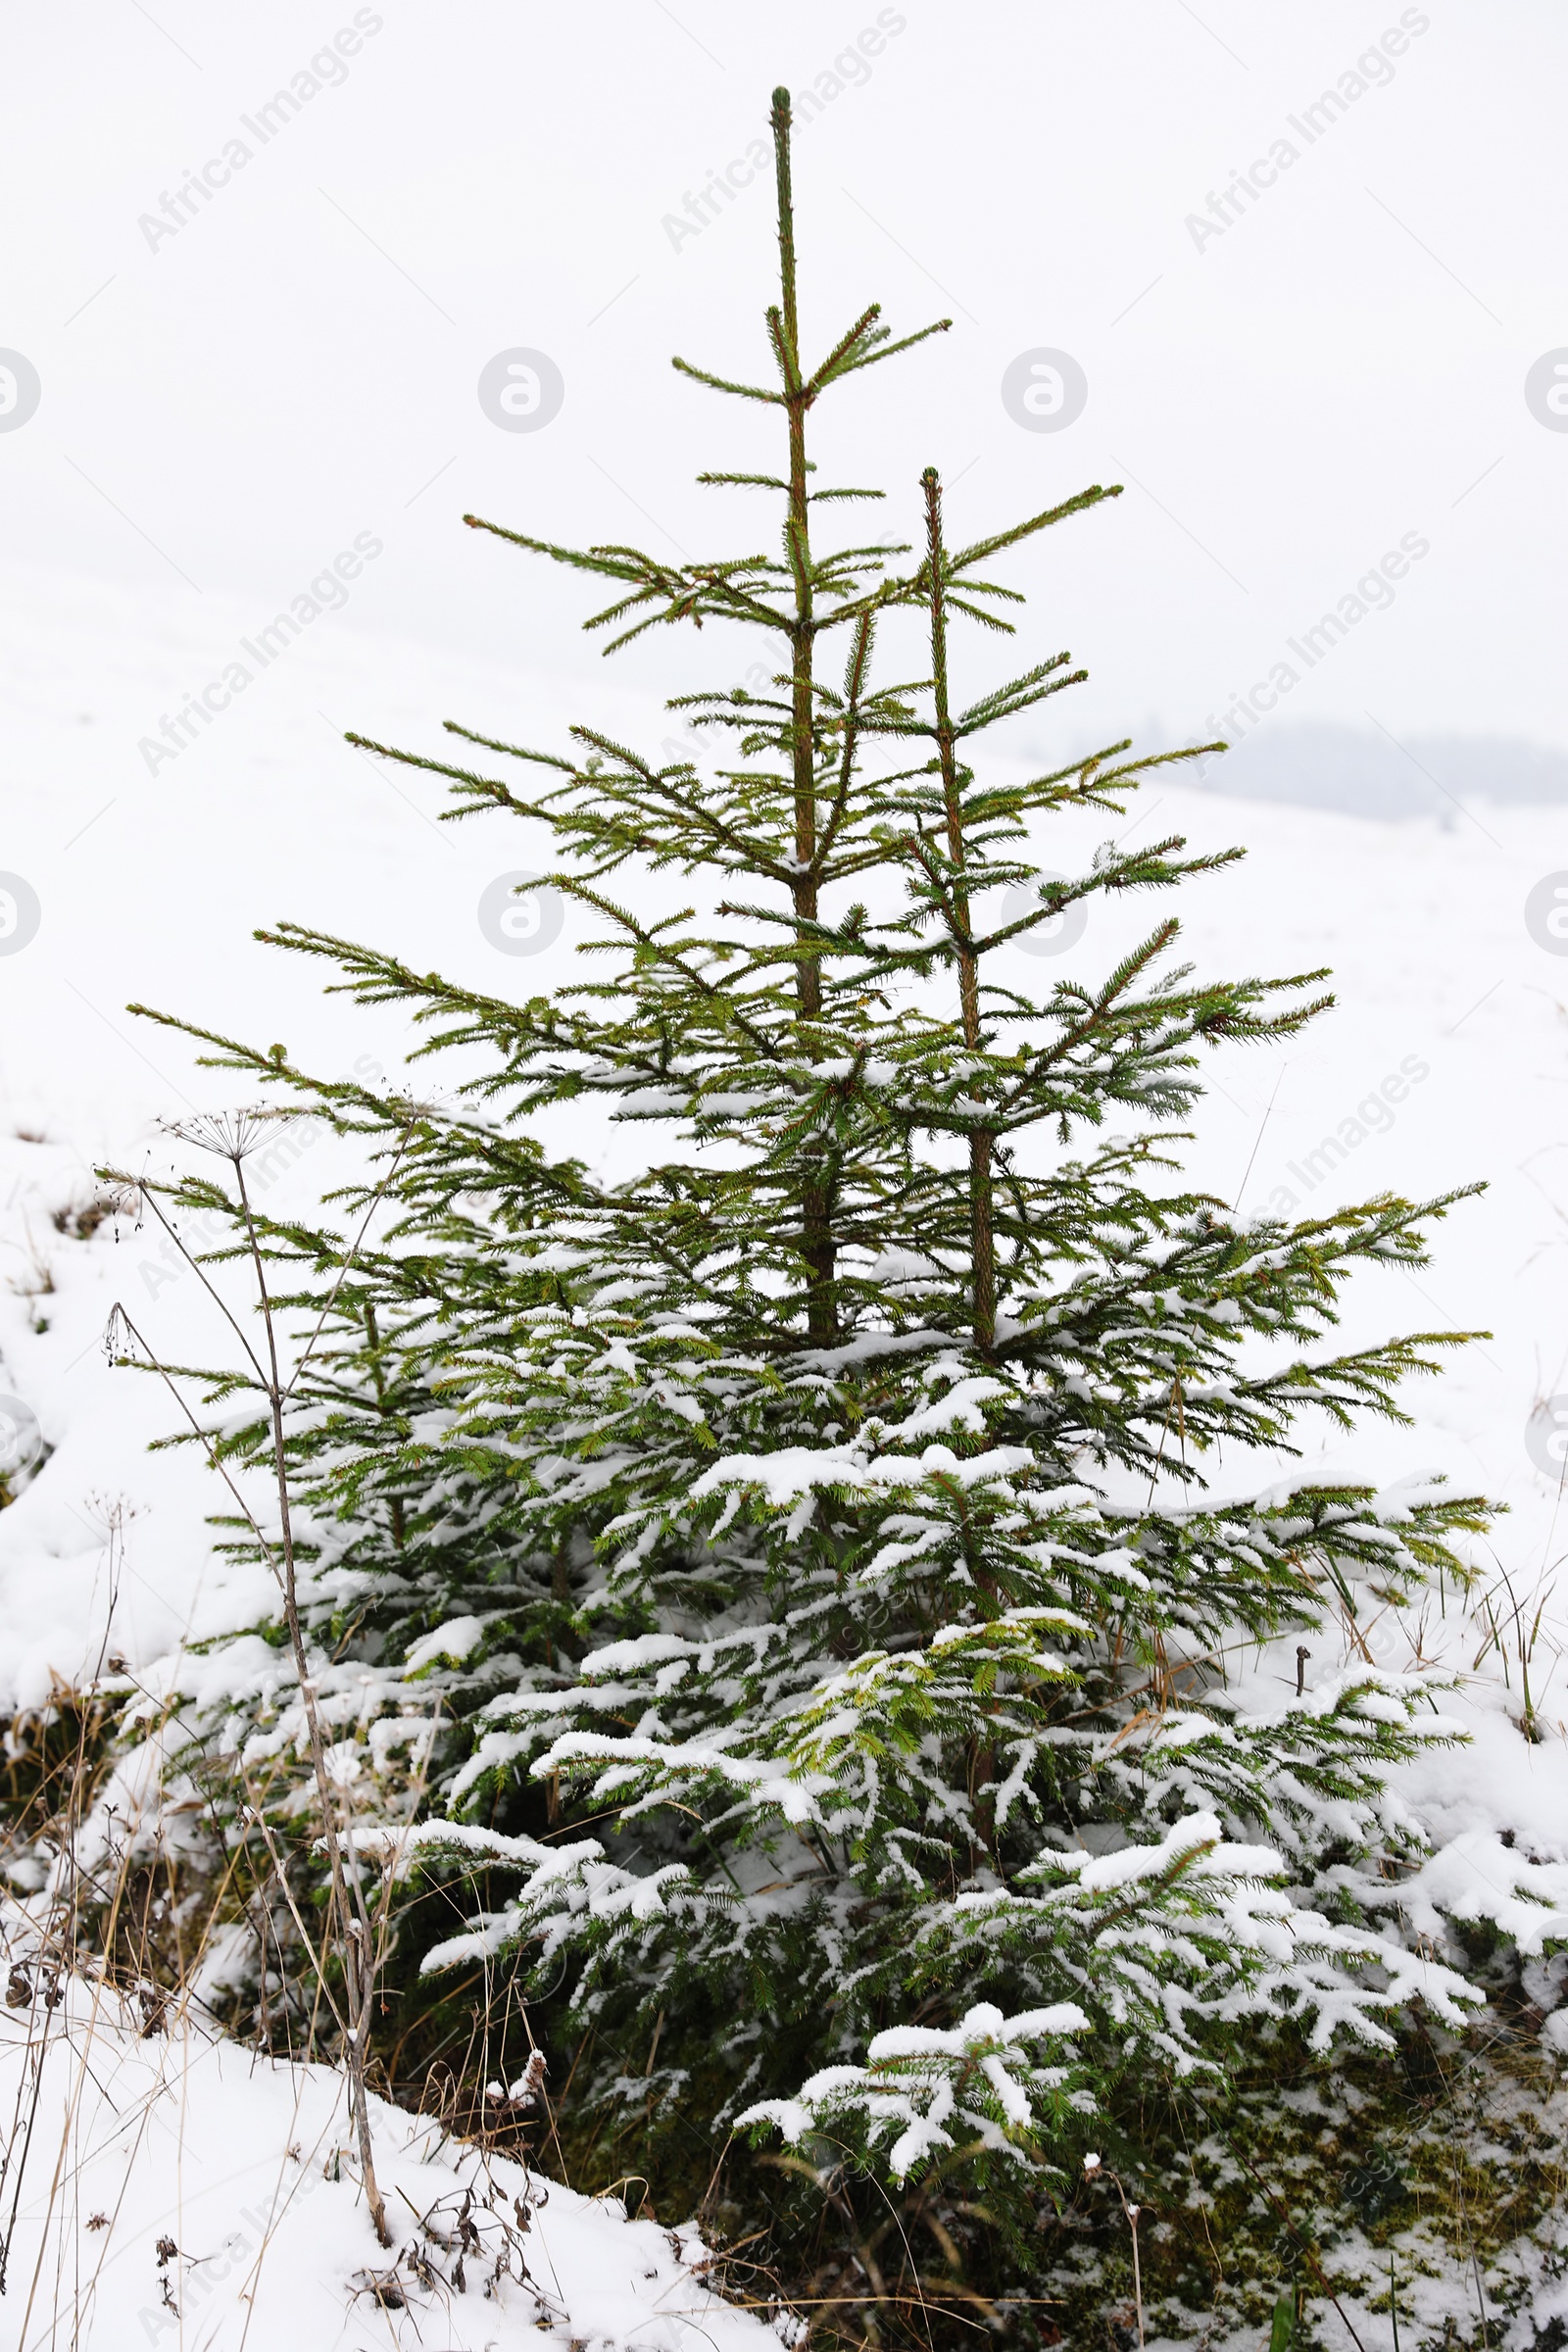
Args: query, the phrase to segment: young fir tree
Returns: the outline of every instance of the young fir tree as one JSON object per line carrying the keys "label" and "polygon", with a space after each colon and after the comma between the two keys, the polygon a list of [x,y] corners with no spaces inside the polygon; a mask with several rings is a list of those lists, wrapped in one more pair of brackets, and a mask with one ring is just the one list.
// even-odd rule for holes
{"label": "young fir tree", "polygon": [[[891,339],[874,306],[812,357],[799,322],[787,92],[773,96],[780,277],[759,384],[674,362],[690,380],[753,405],[777,470],[701,477],[774,512],[760,551],[674,566],[620,544],[572,550],[466,518],[612,591],[590,623],[623,646],[660,622],[730,622],[761,635],[760,682],[671,702],[725,751],[712,778],[581,725],[566,750],[506,745],[448,722],[468,751],[451,760],[351,740],[452,781],[457,817],[502,809],[552,829],[558,890],[591,920],[601,975],[520,1003],[451,986],[385,954],[289,925],[264,936],[335,964],[340,989],[408,1010],[461,1073],[445,1105],[311,1080],[288,1059],[202,1032],[220,1064],[308,1099],[368,1154],[339,1229],[255,1221],[287,1301],[326,1337],[289,1399],[322,1709],[367,1755],[363,1809],[410,1819],[406,1867],[483,1866],[491,1891],[464,1931],[423,1955],[432,1973],[477,1955],[570,2003],[576,2097],[636,2117],[678,2111],[717,2151],[734,2125],[907,2177],[973,2153],[999,2209],[1081,2133],[1097,2100],[1131,2071],[1181,2081],[1286,2022],[1321,2047],[1340,2031],[1375,2041],[1413,1995],[1456,2021],[1469,1988],[1403,1946],[1388,1912],[1396,1867],[1418,1841],[1386,1788],[1388,1767],[1445,1730],[1422,1680],[1361,1666],[1244,1706],[1226,1668],[1244,1649],[1460,1569],[1449,1541],[1478,1524],[1476,1501],[1282,1478],[1298,1415],[1400,1417],[1394,1394],[1436,1337],[1325,1352],[1341,1284],[1358,1263],[1415,1266],[1448,1201],[1379,1200],[1293,1226],[1171,1184],[1173,1127],[1198,1098],[1198,1045],[1289,1036],[1324,1004],[1319,979],[1197,981],[1168,915],[1110,970],[1034,988],[1017,945],[1074,905],[1167,889],[1231,858],[1106,846],[1077,880],[1043,881],[1036,848],[1057,810],[1121,808],[1152,767],[1121,742],[1024,783],[981,764],[979,739],[1080,680],[1062,652],[985,684],[953,643],[966,623],[1007,632],[1006,555],[1115,494],[1103,488],[955,545],[935,469],[910,486],[911,545],[829,545],[835,505],[884,494],[816,484],[808,439],[821,399],[941,329]],[[259,1673],[235,1671],[229,1738],[255,1762],[296,1738],[289,1668],[274,1640]],[[619,1182],[547,1148],[590,1104],[632,1139]],[[920,644],[912,677],[880,676],[878,635]],[[670,875],[695,878],[702,908],[671,907]],[[427,1738],[429,1782],[390,1766]],[[1227,1501],[1204,1479],[1223,1442]],[[234,1213],[220,1185],[184,1197]],[[265,1443],[230,1422],[231,1454]]]}

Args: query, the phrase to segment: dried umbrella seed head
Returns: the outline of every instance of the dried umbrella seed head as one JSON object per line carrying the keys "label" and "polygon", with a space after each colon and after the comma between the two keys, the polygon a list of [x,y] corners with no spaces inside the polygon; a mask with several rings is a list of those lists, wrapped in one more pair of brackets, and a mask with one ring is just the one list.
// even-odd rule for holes
{"label": "dried umbrella seed head", "polygon": [[242,1162],[257,1151],[280,1125],[286,1125],[306,1114],[299,1110],[262,1104],[220,1113],[204,1113],[185,1120],[159,1122],[164,1132],[186,1145],[234,1163]]}

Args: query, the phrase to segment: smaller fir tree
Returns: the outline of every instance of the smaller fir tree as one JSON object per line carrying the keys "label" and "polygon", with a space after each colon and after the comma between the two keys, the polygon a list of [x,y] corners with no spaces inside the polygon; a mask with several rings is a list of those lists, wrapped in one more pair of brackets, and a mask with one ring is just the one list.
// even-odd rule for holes
{"label": "smaller fir tree", "polygon": [[[572,549],[466,519],[612,589],[590,623],[622,647],[659,623],[736,623],[766,641],[748,684],[678,696],[668,706],[723,749],[710,777],[581,725],[565,750],[530,750],[450,725],[461,759],[356,744],[449,780],[457,818],[500,809],[553,833],[556,888],[591,922],[603,974],[519,1003],[448,984],[384,953],[287,924],[266,937],[336,966],[336,988],[407,1010],[461,1075],[441,1104],[313,1080],[289,1058],[192,1028],[220,1064],[310,1103],[367,1155],[334,1223],[254,1222],[287,1306],[324,1339],[291,1397],[288,1446],[320,1706],[364,1751],[363,1809],[397,1828],[406,1870],[484,1872],[478,1914],[421,1953],[432,1979],[463,1961],[514,1970],[578,2042],[576,2093],[659,2139],[662,2119],[701,2137],[704,2170],[735,2127],[906,2180],[972,2157],[995,2212],[1030,2219],[1043,2177],[1128,2078],[1204,2081],[1274,2030],[1379,2044],[1412,1998],[1459,2023],[1470,1987],[1403,1942],[1390,1905],[1420,1835],[1390,1793],[1390,1767],[1449,1731],[1424,1679],[1364,1664],[1266,1697],[1244,1653],[1465,1574],[1453,1540],[1482,1524],[1478,1499],[1282,1476],[1301,1414],[1403,1419],[1395,1392],[1455,1334],[1325,1351],[1342,1283],[1361,1264],[1416,1267],[1451,1200],[1383,1198],[1313,1220],[1240,1216],[1171,1178],[1201,1045],[1281,1040],[1324,1007],[1320,972],[1220,983],[1194,977],[1167,915],[1106,972],[1031,988],[1016,949],[1069,908],[1168,890],[1236,858],[1106,845],[1074,880],[1044,879],[1035,844],[1059,811],[1121,810],[1150,772],[1196,755],[1109,746],[1035,778],[979,765],[979,740],[1085,676],[1057,652],[998,682],[960,680],[951,639],[962,623],[1010,633],[1004,558],[1116,495],[1102,487],[956,546],[934,468],[917,484],[912,545],[823,545],[833,507],[883,493],[816,485],[808,429],[824,396],[941,329],[892,339],[874,306],[809,361],[798,316],[787,92],[773,95],[780,283],[764,326],[773,378],[758,384],[674,362],[687,378],[773,413],[779,470],[699,477],[778,508],[764,551],[673,565],[620,544]],[[253,1763],[300,1738],[288,1659],[271,1649],[203,1734]],[[608,1114],[637,1149],[615,1182],[570,1150],[585,1105]],[[228,1406],[224,1458],[261,1457],[268,1434]],[[239,1214],[211,1180],[181,1188],[188,1207]],[[881,675],[879,643],[916,645],[912,675]],[[1223,1445],[1229,1499],[1207,1483]]]}

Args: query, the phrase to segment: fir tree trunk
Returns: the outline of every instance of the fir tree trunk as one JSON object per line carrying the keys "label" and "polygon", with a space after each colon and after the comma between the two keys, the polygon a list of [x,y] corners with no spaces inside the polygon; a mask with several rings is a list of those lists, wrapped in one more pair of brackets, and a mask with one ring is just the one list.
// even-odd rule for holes
{"label": "fir tree trunk", "polygon": [[[934,467],[922,474],[926,511],[933,687],[949,858],[954,870],[947,894],[950,919],[956,938],[962,1033],[968,1053],[977,1059],[983,1051],[979,992],[979,962],[974,945],[965,863],[960,782],[950,708],[940,480]],[[969,1136],[970,1224],[974,1345],[988,1355],[996,1344],[996,1278],[993,1193],[994,1132],[975,1126]]]}
{"label": "fir tree trunk", "polygon": [[[775,151],[781,285],[779,327],[789,433],[789,502],[786,530],[794,586],[791,750],[794,788],[796,879],[792,893],[799,923],[815,923],[818,907],[813,686],[814,627],[806,448],[806,416],[813,397],[801,369],[789,140],[792,115],[788,90],[782,86],[773,92],[771,121]],[[803,1193],[803,1250],[808,1277],[808,1327],[813,1342],[830,1343],[838,1334],[834,1296],[835,1253],[831,1223],[832,1186],[826,1167],[811,1173],[809,1163]],[[822,998],[820,956],[808,951],[797,956],[797,991],[803,1039],[808,1054],[817,1053]]]}

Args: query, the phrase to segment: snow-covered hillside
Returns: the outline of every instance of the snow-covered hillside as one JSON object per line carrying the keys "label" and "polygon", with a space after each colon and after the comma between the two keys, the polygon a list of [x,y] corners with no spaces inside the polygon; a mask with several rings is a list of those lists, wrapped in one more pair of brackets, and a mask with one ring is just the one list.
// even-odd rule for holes
{"label": "snow-covered hillside", "polygon": [[696,2273],[707,2252],[696,2237],[628,2219],[615,2199],[589,2200],[504,2158],[446,2138],[437,2125],[373,2100],[371,2137],[395,2244],[383,2250],[367,2216],[338,2078],[328,2069],[262,2060],[195,2024],[74,1982],[60,1986],[36,1964],[10,1971],[11,2004],[0,2013],[0,2116],[11,2147],[1,2237],[7,2343],[116,2352],[146,2344],[222,2352],[319,2352],[362,2344],[486,2348],[614,2344],[658,2352],[758,2352],[779,2341],[759,2319],[720,2300]]}

